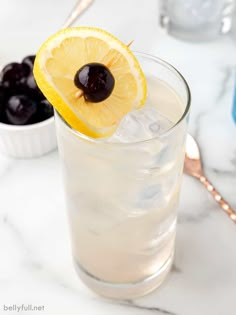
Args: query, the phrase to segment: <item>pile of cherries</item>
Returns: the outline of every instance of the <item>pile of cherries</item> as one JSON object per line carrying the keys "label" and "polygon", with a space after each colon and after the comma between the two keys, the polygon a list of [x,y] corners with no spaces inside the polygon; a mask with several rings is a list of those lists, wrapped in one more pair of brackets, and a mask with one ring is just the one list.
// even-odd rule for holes
{"label": "pile of cherries", "polygon": [[0,122],[13,125],[25,125],[32,124],[43,121],[53,116],[53,107],[47,100],[39,89],[32,73],[35,56],[33,55],[24,58],[20,64],[15,62],[7,64],[0,73]]}

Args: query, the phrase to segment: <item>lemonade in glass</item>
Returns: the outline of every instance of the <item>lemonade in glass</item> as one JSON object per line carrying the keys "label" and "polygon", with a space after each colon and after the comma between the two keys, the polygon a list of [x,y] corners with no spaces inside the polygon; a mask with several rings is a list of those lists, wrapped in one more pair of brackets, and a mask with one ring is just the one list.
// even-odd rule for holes
{"label": "lemonade in glass", "polygon": [[[99,294],[112,298],[127,299],[144,295],[153,290],[161,284],[169,272],[173,261],[176,229],[177,208],[183,170],[184,148],[190,103],[190,94],[188,86],[181,74],[169,64],[153,56],[137,53],[131,57],[121,52],[121,56],[107,61],[108,69],[112,69],[109,63],[128,58],[133,59],[114,69],[114,88],[106,99],[91,103],[91,99],[100,95],[89,95],[89,90],[83,90],[80,86],[81,93],[71,88],[70,94],[61,101],[57,98],[60,105],[55,105],[58,143],[63,169],[66,200],[71,234],[71,240],[74,263],[80,277],[90,288]],[[60,97],[70,75],[64,76],[64,84],[62,89],[57,77],[67,71],[64,65],[60,70],[56,69],[56,78],[51,81]],[[69,105],[71,95],[74,95],[74,104],[70,103],[70,110],[78,114],[76,105],[85,107],[79,113],[79,124],[65,114],[65,106]],[[87,112],[82,116],[86,109],[91,116],[93,105],[96,115],[109,115],[97,122],[100,117],[91,118],[87,127],[85,118]],[[101,121],[114,119],[115,115],[119,116],[117,123],[101,125]],[[53,60],[46,63],[47,72],[52,76]],[[101,60],[97,56],[95,60],[83,60],[86,66]],[[119,49],[119,43],[115,43],[106,54],[114,54],[111,50]],[[122,118],[113,103],[117,106],[124,107]],[[111,116],[108,109],[112,93],[115,95],[110,110]],[[36,78],[44,72],[39,67],[36,71]],[[138,61],[138,67],[134,72],[129,69],[135,66]],[[116,87],[123,90],[117,94]],[[57,52],[52,58],[58,59]],[[87,43],[85,47],[93,47]],[[106,109],[101,108],[105,103]]]}

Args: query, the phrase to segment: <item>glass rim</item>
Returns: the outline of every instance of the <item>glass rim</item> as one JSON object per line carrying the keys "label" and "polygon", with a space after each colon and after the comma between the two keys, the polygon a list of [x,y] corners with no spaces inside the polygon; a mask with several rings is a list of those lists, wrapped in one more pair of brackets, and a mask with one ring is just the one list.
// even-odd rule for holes
{"label": "glass rim", "polygon": [[54,109],[55,115],[64,123],[67,128],[71,131],[78,137],[89,142],[96,144],[110,145],[121,146],[128,146],[151,142],[152,141],[163,138],[167,136],[175,130],[184,119],[188,115],[191,103],[191,94],[189,86],[187,82],[181,73],[173,66],[169,63],[162,59],[154,56],[150,54],[144,53],[137,51],[133,51],[134,55],[142,57],[151,60],[160,64],[171,71],[178,75],[184,84],[185,89],[187,96],[187,100],[184,111],[177,122],[170,128],[161,134],[148,139],[135,141],[131,142],[107,142],[103,140],[109,137],[97,138],[92,138],[86,135],[81,133],[70,126],[60,114],[57,110]]}

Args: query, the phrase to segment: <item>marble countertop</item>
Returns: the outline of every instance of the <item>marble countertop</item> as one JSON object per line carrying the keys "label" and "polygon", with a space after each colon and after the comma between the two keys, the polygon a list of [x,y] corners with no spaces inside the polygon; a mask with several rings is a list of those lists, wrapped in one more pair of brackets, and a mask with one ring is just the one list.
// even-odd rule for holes
{"label": "marble countertop", "polygon": [[[4,307],[23,304],[37,306],[42,306],[41,314],[133,315],[146,315],[150,314],[165,315],[235,315],[236,271],[236,227],[220,209],[200,184],[189,176],[184,176],[179,209],[178,229],[174,267],[168,279],[158,290],[143,298],[124,303],[104,300],[88,290],[78,279],[72,266],[67,223],[58,153],[55,151],[38,159],[26,160],[13,160],[0,155],[0,315],[5,313]],[[233,68],[236,64],[236,42],[229,38],[223,38],[215,42],[196,44],[179,41],[166,35],[158,26],[157,0],[136,0],[120,1],[96,0],[92,8],[81,17],[80,24],[102,27],[109,30],[126,42],[134,39],[133,49],[154,54],[170,62],[181,71],[188,81],[192,91],[192,109],[189,130],[196,138],[200,144],[206,174],[232,205],[236,209],[236,128],[231,117],[231,109],[233,90]],[[74,0],[60,0],[56,7],[54,1],[2,0],[0,15],[1,34],[0,63],[12,61],[34,52],[42,41],[59,27],[73,4]],[[21,313],[34,314],[38,312],[29,310]],[[16,310],[8,313],[18,314]]]}

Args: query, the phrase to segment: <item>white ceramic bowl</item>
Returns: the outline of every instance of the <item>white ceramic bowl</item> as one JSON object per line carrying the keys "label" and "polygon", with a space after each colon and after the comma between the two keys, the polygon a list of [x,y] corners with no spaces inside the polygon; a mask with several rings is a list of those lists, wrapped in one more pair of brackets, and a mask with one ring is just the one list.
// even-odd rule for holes
{"label": "white ceramic bowl", "polygon": [[[5,5],[0,5],[0,27],[2,31],[0,33],[0,70],[7,64],[13,62],[21,62],[23,58],[30,55],[34,55],[45,40],[51,33],[55,32],[56,28],[63,20],[66,16],[64,10],[65,6],[61,7],[50,23],[47,26],[44,19],[38,19],[37,23],[31,23],[36,19],[37,11],[41,17],[43,12],[47,11],[47,17],[53,17],[54,7],[54,1],[49,1],[45,0],[39,1],[23,0],[21,1],[7,0]],[[50,118],[42,122],[30,125],[22,126],[16,126],[0,123],[0,154],[4,154],[16,158],[31,158],[38,157],[51,151],[56,148],[56,139],[54,123],[54,118]],[[74,4],[72,0],[64,1],[65,5],[67,3],[69,9]]]}
{"label": "white ceramic bowl", "polygon": [[17,126],[0,123],[0,152],[6,155],[16,158],[32,158],[41,156],[55,149],[57,145],[55,129],[54,116],[44,121],[30,125],[21,126]]}

